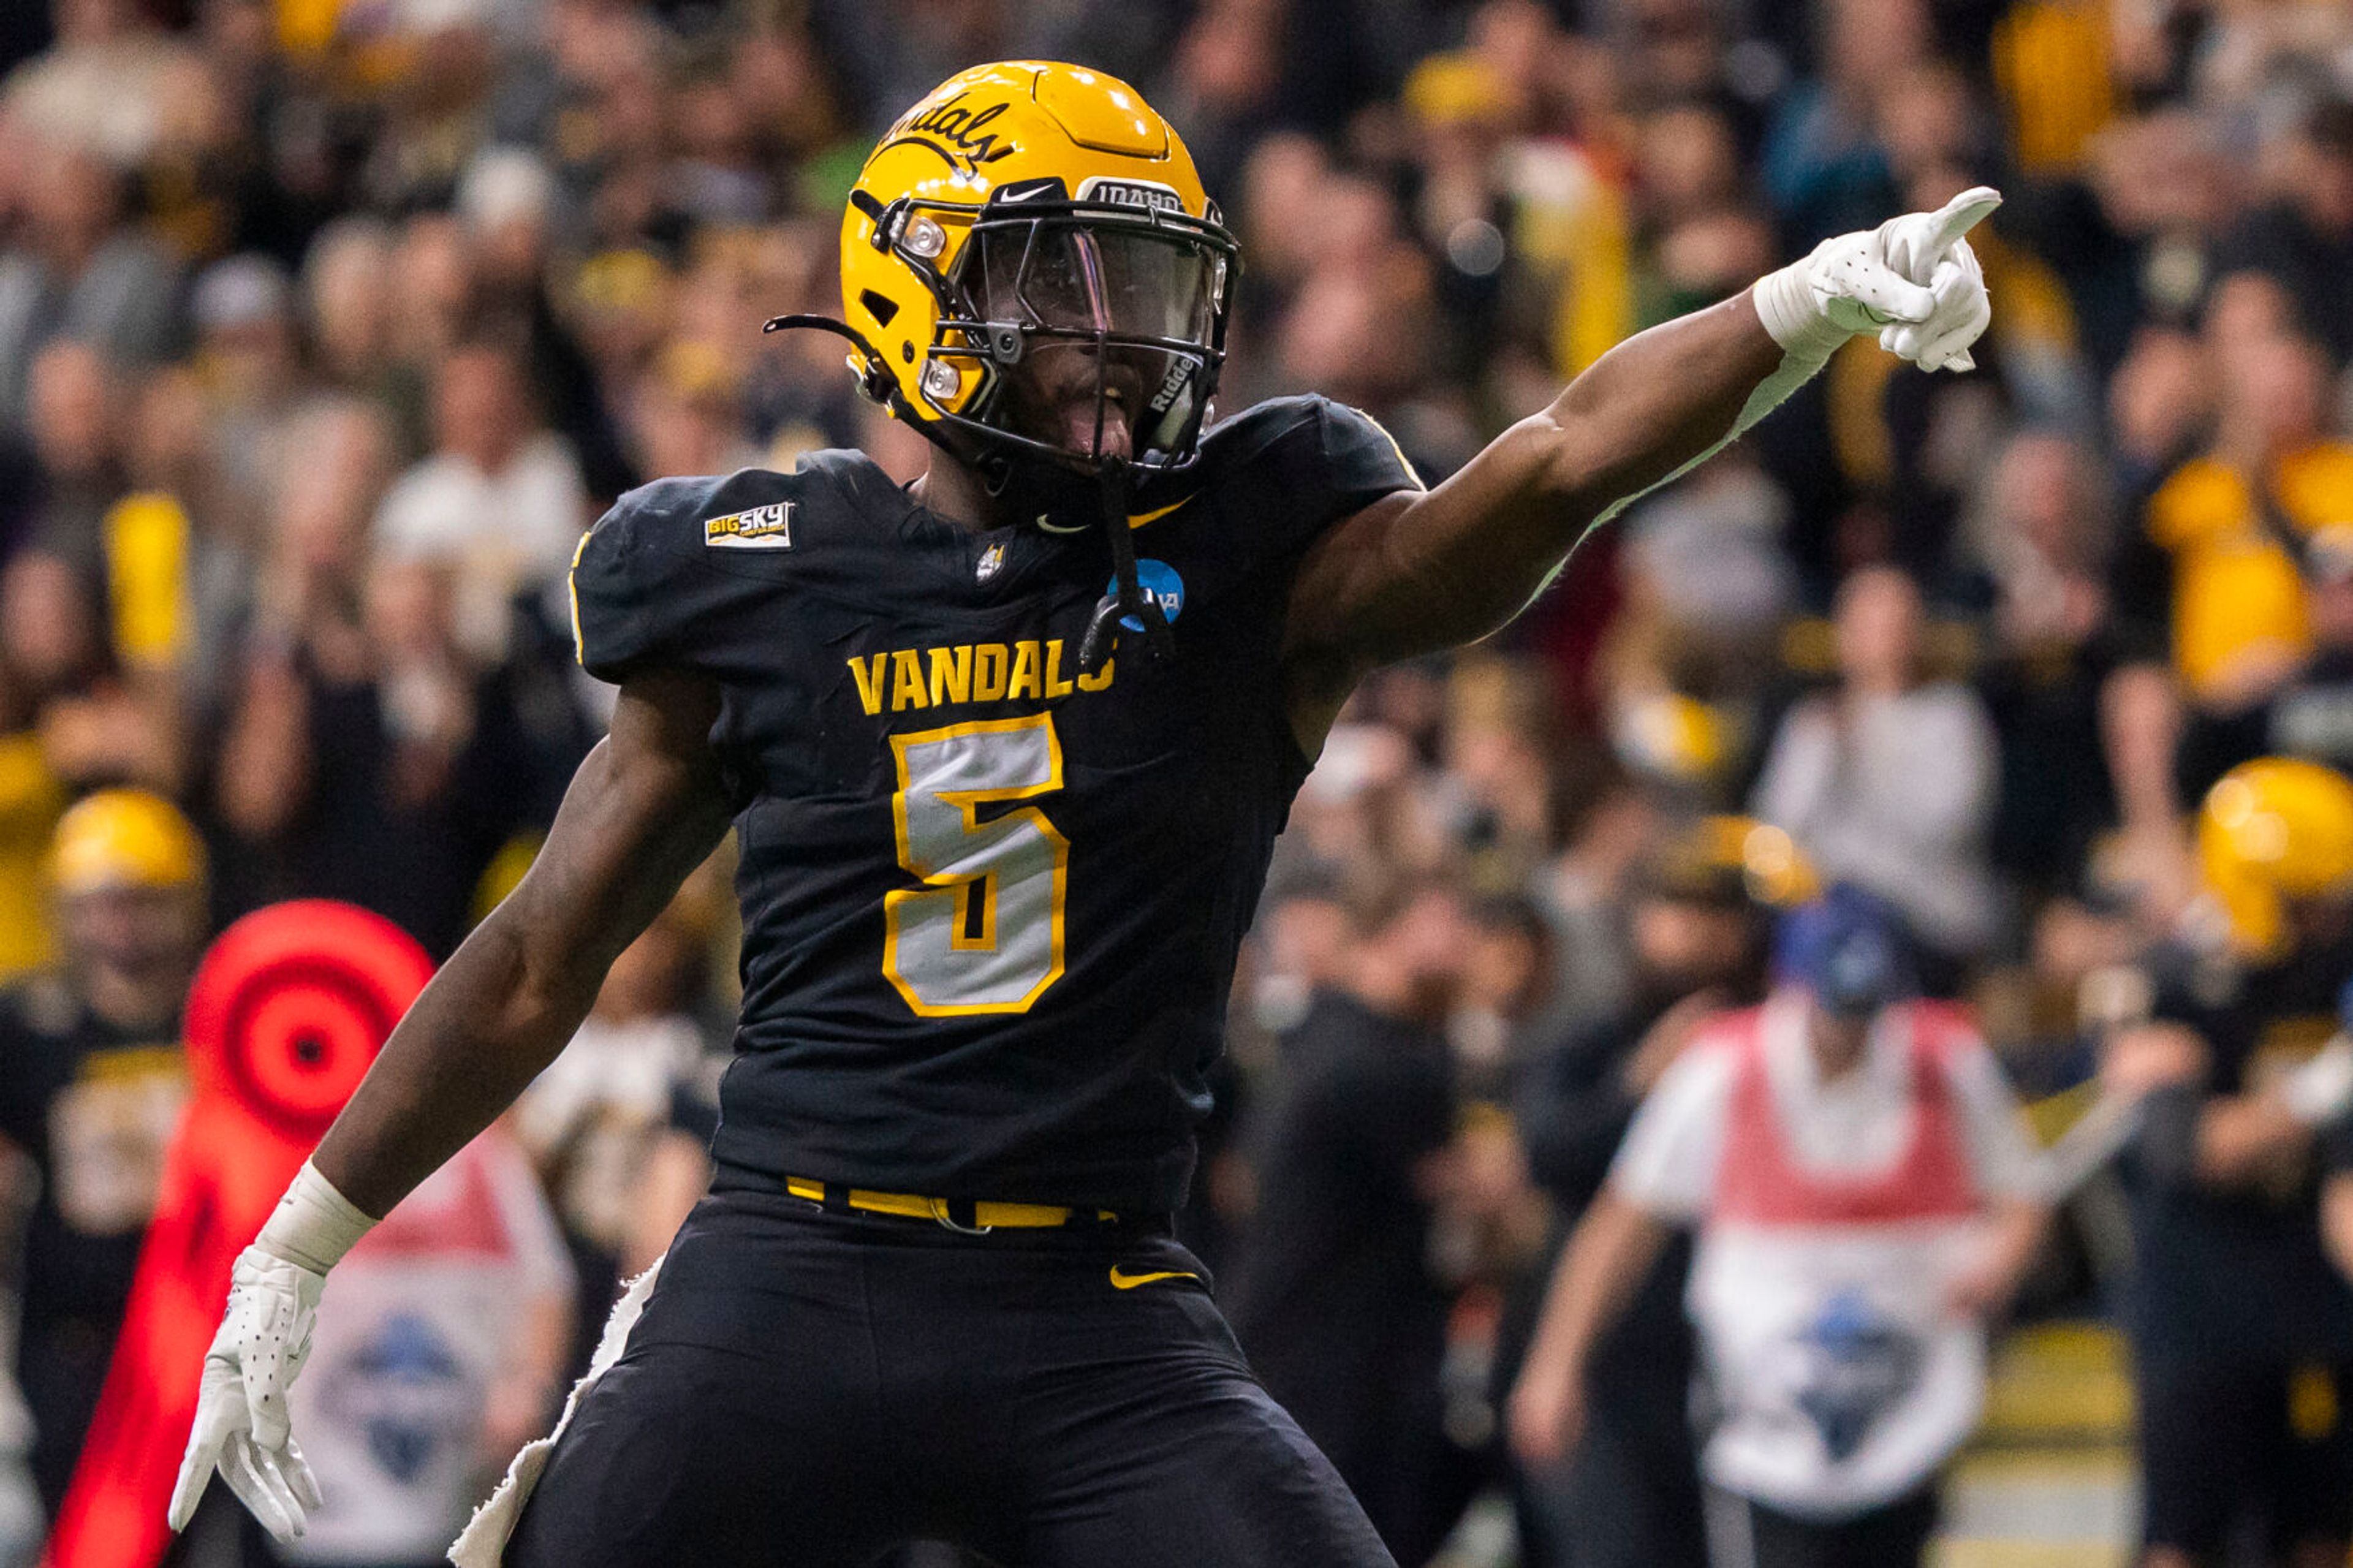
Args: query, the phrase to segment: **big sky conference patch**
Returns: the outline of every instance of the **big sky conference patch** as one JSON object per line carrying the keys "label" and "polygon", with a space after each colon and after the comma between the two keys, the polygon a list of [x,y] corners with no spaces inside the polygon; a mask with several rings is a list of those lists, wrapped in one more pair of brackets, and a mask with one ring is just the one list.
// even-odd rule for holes
{"label": "big sky conference patch", "polygon": [[706,547],[788,550],[792,548],[791,524],[793,502],[774,503],[707,520],[704,524]]}

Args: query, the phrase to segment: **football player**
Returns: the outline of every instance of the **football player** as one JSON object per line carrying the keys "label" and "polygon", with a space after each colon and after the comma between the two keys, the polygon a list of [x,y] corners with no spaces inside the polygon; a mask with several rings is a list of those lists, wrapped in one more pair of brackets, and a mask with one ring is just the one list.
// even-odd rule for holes
{"label": "football player", "polygon": [[2188,1568],[2221,1563],[2259,1525],[2274,1561],[2296,1565],[2345,1563],[2353,1529],[2353,1290],[2330,1268],[2324,1245],[2323,1193],[2353,1125],[2353,1047],[2340,1035],[2338,995],[2353,968],[2353,780],[2309,760],[2266,756],[2231,769],[2209,792],[2197,816],[2196,844],[2204,892],[2176,943],[2148,960],[2157,1021],[2118,1032],[2102,1064],[2112,1092],[2147,1093],[2125,1168],[2137,1260],[2121,1307],[2133,1345],[2143,1489],[2143,1568]]}
{"label": "football player", "polygon": [[1210,424],[1238,254],[1176,131],[1123,82],[1075,66],[1014,61],[959,74],[896,122],[866,163],[843,216],[843,319],[785,318],[842,334],[859,385],[934,443],[929,471],[904,489],[858,452],[816,454],[793,472],[666,479],[629,494],[584,538],[572,578],[582,664],[621,689],[609,735],[582,767],[532,873],[439,973],[238,1267],[172,1513],[185,1522],[214,1468],[277,1534],[297,1534],[314,1491],[284,1415],[326,1273],[362,1231],[498,1113],[570,1038],[608,964],[733,825],[741,848],[744,995],[709,1196],[681,1229],[654,1287],[634,1289],[551,1449],[535,1445],[459,1547],[461,1562],[861,1564],[895,1540],[941,1537],[1020,1563],[1366,1564],[1389,1558],[1334,1470],[1257,1384],[1166,1216],[1183,1198],[1234,962],[1289,803],[1349,690],[1368,669],[1491,633],[1541,591],[1589,526],[1756,421],[1860,332],[1925,368],[1965,369],[1989,308],[1965,233],[2000,199],[1989,190],[1831,242],[1736,298],[1630,339],[1432,491],[1368,417],[1315,396],[1278,400]]}

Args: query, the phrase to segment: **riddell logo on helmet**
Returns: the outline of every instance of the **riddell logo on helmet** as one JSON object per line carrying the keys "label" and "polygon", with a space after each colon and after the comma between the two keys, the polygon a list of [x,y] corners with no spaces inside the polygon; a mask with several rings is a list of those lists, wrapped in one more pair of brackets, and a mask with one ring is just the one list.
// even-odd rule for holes
{"label": "riddell logo on helmet", "polygon": [[1113,205],[1135,207],[1152,211],[1184,212],[1183,197],[1174,188],[1154,182],[1092,176],[1079,185],[1077,200]]}

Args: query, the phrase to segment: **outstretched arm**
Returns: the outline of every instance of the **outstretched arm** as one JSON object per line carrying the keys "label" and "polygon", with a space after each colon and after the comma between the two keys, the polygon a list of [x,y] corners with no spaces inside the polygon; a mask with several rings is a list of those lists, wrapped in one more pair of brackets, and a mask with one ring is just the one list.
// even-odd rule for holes
{"label": "outstretched arm", "polygon": [[1295,732],[1311,754],[1355,682],[1378,665],[1473,640],[1506,624],[1544,586],[1588,528],[1754,423],[1825,364],[1833,350],[1856,331],[1879,331],[1883,345],[1926,368],[1968,368],[1968,348],[1989,320],[1981,278],[1963,237],[2000,199],[1979,187],[1933,214],[1907,215],[1870,232],[1840,237],[1735,299],[1642,332],[1609,352],[1540,413],[1514,426],[1436,490],[1393,494],[1328,531],[1306,556],[1291,596],[1284,659]]}
{"label": "outstretched arm", "polygon": [[607,737],[580,767],[531,871],[444,965],[403,1019],[313,1157],[315,1167],[354,1207],[379,1217],[491,1121],[564,1047],[584,1019],[612,962],[645,928],[723,836],[730,816],[707,741],[719,702],[715,685],[700,677],[661,674],[625,684]]}

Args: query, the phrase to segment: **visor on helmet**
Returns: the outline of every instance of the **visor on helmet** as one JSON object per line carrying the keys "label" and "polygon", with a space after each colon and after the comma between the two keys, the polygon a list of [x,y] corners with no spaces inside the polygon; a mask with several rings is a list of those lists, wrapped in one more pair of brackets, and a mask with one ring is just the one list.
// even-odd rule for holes
{"label": "visor on helmet", "polygon": [[[973,416],[1007,436],[1083,463],[1114,455],[1150,465],[1189,458],[1222,357],[1222,325],[1232,246],[1213,226],[1146,221],[1059,204],[1051,214],[1026,208],[976,221],[950,282],[969,316],[944,321],[1005,374],[1034,356],[1029,374],[1066,388],[1072,383],[1064,363],[1082,363],[1095,414],[1074,424],[1046,419],[999,387],[972,411]],[[1124,439],[1106,433],[1114,423],[1125,431]]]}
{"label": "visor on helmet", "polygon": [[1002,227],[985,226],[975,234],[965,273],[975,303],[987,320],[1060,333],[1102,334],[1209,348],[1214,304],[1222,286],[1224,258],[1192,238],[1146,228],[1041,222]]}

